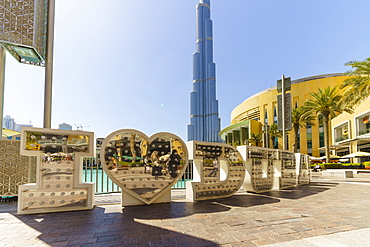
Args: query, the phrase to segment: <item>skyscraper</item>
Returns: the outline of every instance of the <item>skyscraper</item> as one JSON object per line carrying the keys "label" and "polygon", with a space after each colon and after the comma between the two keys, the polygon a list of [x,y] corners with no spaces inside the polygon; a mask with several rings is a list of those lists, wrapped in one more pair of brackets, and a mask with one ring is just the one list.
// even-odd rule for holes
{"label": "skyscraper", "polygon": [[188,126],[188,141],[192,140],[214,142],[222,142],[219,136],[220,128],[220,122],[218,108],[218,102],[216,99],[216,85],[215,64],[213,61],[213,45],[212,22],[210,18],[210,0],[200,0],[200,2],[196,7],[196,51],[193,55],[193,90],[190,95],[190,123]]}
{"label": "skyscraper", "polygon": [[5,128],[11,130],[15,130],[16,128],[16,124],[14,118],[10,118],[12,117],[9,115],[5,115],[7,116],[3,118],[3,128]]}

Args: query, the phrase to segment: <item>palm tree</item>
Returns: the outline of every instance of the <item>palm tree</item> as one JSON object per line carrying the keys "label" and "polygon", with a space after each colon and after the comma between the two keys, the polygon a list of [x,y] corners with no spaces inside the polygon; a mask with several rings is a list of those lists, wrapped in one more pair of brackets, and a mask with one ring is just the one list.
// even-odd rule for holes
{"label": "palm tree", "polygon": [[344,95],[343,101],[351,107],[357,106],[360,103],[370,95],[370,58],[368,58],[363,61],[351,61],[344,64],[347,66],[351,66],[352,70],[344,74],[350,76],[350,77],[343,81],[340,87],[341,89],[346,88]]}
{"label": "palm tree", "polygon": [[275,147],[274,144],[275,138],[282,138],[282,130],[281,132],[278,128],[278,125],[275,123],[273,123],[269,128],[268,133],[272,142],[272,144],[273,148],[277,148],[279,147]]}
{"label": "palm tree", "polygon": [[308,124],[313,125],[315,125],[311,122],[316,118],[314,116],[306,114],[304,107],[301,106],[301,107],[294,108],[292,111],[292,127],[294,135],[293,152],[296,153],[297,153],[298,145],[298,134],[300,126],[302,128],[305,127],[306,129]]}
{"label": "palm tree", "polygon": [[261,143],[262,141],[262,133],[251,133],[251,135],[249,141],[256,144],[254,145],[258,147],[260,142]]}
{"label": "palm tree", "polygon": [[343,103],[342,98],[338,91],[338,87],[337,86],[333,88],[329,86],[323,90],[320,87],[318,92],[309,94],[314,98],[312,99],[307,99],[304,103],[303,110],[305,114],[317,117],[322,116],[324,128],[324,138],[325,148],[326,162],[330,162],[329,143],[329,123],[331,119],[336,117],[344,111],[352,114],[353,110]]}

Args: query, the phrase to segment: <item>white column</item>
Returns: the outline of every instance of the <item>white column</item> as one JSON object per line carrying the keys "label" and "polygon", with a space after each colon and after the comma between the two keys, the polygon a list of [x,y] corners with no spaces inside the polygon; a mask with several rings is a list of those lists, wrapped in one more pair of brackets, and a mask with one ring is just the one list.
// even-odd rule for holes
{"label": "white column", "polygon": [[3,113],[4,105],[5,87],[5,68],[6,52],[4,48],[0,45],[0,97],[1,95],[0,104],[0,115],[1,119],[0,130],[0,139],[2,139],[3,127]]}
{"label": "white column", "polygon": [[47,48],[46,55],[45,74],[45,78],[44,101],[44,128],[51,128],[51,121],[52,99],[52,90],[53,68],[53,57],[54,35],[54,27],[55,5],[55,0],[48,0],[48,9],[47,32]]}

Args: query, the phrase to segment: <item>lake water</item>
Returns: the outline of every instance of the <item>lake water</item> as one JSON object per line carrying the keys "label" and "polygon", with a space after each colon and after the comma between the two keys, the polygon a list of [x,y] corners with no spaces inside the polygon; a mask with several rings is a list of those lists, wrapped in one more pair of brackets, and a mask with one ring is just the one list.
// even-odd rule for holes
{"label": "lake water", "polygon": [[[102,193],[117,192],[121,191],[121,188],[114,184],[113,182],[102,169],[94,169],[86,168],[88,169],[83,169],[83,174],[82,181],[85,182],[93,182],[95,183],[95,187],[96,193]],[[186,186],[186,181],[192,181],[188,179],[179,179],[179,181],[171,188],[185,188]]]}

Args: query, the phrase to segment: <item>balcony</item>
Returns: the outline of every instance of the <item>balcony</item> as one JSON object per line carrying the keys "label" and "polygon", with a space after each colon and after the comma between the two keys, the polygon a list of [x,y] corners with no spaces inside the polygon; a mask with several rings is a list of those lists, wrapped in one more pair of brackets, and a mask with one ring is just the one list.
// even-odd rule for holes
{"label": "balcony", "polygon": [[349,139],[348,138],[348,136],[342,136],[340,137],[335,139],[335,142],[339,142],[345,140]]}
{"label": "balcony", "polygon": [[359,135],[362,135],[370,133],[370,128],[366,128],[368,129],[361,130],[359,131]]}

